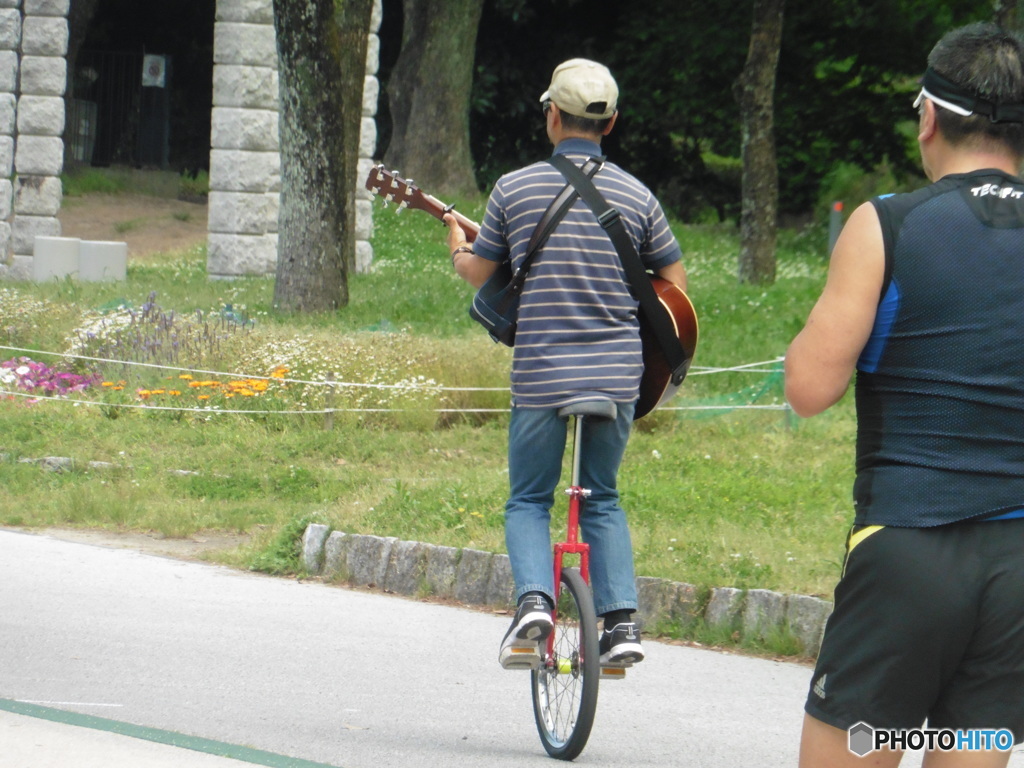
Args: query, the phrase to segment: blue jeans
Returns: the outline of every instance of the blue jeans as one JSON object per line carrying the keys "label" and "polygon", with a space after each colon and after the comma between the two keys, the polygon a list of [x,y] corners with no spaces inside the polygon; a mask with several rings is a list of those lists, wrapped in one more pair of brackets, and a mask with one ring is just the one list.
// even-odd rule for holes
{"label": "blue jeans", "polygon": [[[553,598],[553,557],[550,530],[550,512],[560,477],[568,426],[557,414],[557,409],[534,409],[513,407],[509,430],[510,498],[506,505],[506,544],[512,568],[517,598],[530,591],[540,591]],[[599,615],[615,610],[637,610],[637,604],[632,547],[625,513],[619,504],[617,475],[631,429],[635,403],[618,404],[618,415],[615,421],[585,420],[582,439],[580,485],[593,493],[584,501],[581,519],[582,538],[590,545],[590,572],[596,608]]]}

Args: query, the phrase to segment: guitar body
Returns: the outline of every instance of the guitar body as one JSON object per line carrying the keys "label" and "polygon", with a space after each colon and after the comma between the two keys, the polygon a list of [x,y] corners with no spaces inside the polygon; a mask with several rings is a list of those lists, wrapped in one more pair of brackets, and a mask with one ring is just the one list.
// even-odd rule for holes
{"label": "guitar body", "polygon": [[[462,227],[468,240],[472,242],[479,232],[479,225],[418,188],[411,180],[406,180],[379,165],[371,169],[365,183],[366,190],[384,199],[385,203],[394,203],[399,211],[409,208],[421,210],[441,220],[446,213],[451,213]],[[639,399],[633,420],[642,417],[673,396],[680,385],[671,382],[671,371],[656,339],[641,315],[641,337],[643,344],[644,371],[641,382]],[[669,281],[656,277],[650,277],[659,301],[671,317],[677,335],[690,361],[696,348],[698,336],[698,325],[695,311],[686,293]]]}
{"label": "guitar body", "polygon": [[[671,382],[671,372],[660,346],[645,319],[641,316],[641,338],[643,345],[644,372],[641,380],[640,395],[634,415],[634,420],[641,418],[672,397],[680,386]],[[699,334],[696,313],[686,293],[673,283],[658,277],[651,277],[652,285],[659,301],[671,317],[676,334],[691,361],[696,348]]]}

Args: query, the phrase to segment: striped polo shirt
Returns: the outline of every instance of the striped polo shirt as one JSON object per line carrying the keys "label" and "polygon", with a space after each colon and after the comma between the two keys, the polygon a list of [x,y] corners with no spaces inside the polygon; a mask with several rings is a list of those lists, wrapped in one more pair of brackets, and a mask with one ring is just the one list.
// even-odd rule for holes
{"label": "striped polo shirt", "polygon": [[[631,295],[620,260],[612,242],[586,203],[579,198],[533,260],[521,299],[511,378],[513,402],[516,407],[554,408],[585,400],[602,399],[629,403],[637,398],[643,368],[637,300]],[[502,176],[492,191],[474,250],[479,256],[500,262],[510,258],[515,269],[523,262],[530,238],[545,210],[566,184],[564,176],[547,162],[540,162]],[[612,163],[605,163],[592,180],[611,207],[616,208],[647,270],[658,270],[679,260],[682,254],[659,203],[644,185]],[[575,138],[562,141],[555,150],[581,167],[588,158],[601,155],[598,143]]]}

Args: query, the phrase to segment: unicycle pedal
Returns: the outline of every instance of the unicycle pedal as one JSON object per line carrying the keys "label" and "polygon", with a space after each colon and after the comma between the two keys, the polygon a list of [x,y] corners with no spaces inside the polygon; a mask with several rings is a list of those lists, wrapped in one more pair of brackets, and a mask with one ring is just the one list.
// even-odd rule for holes
{"label": "unicycle pedal", "polygon": [[520,669],[534,670],[541,666],[542,657],[537,642],[528,643],[514,643],[502,647],[499,656],[499,661],[503,669],[509,670]]}

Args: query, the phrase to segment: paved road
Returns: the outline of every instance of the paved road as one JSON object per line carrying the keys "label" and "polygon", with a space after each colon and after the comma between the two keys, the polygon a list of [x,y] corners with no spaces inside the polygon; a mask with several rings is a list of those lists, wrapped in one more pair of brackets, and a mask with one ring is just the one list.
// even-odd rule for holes
{"label": "paved road", "polygon": [[[288,579],[277,579],[220,567],[0,530],[0,768],[126,767],[243,768],[248,763],[299,767],[309,761],[339,768],[455,768],[552,766],[535,734],[526,673],[501,671],[495,651],[508,617]],[[625,681],[602,684],[596,726],[578,765],[687,766],[691,768],[795,766],[803,696],[810,674],[806,667],[650,642],[647,659]],[[194,751],[215,742],[235,749],[228,760]],[[147,740],[169,734],[183,743],[183,749]],[[131,749],[148,750],[146,759],[117,757]],[[109,723],[123,724],[130,737],[111,734]],[[47,715],[66,720],[84,716],[77,726],[51,722]],[[79,750],[71,761],[65,750]]]}

